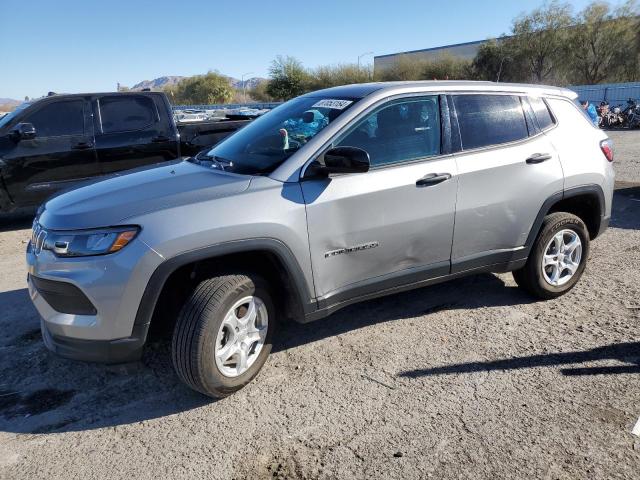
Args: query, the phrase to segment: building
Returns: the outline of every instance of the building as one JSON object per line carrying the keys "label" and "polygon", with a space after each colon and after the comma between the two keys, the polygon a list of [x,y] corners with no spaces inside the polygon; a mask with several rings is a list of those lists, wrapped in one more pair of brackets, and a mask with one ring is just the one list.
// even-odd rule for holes
{"label": "building", "polygon": [[449,55],[458,58],[468,60],[473,60],[477,53],[480,46],[486,42],[486,40],[475,41],[424,49],[377,56],[374,57],[374,67],[375,71],[381,71],[391,67],[402,57],[417,61],[434,61],[444,55]]}

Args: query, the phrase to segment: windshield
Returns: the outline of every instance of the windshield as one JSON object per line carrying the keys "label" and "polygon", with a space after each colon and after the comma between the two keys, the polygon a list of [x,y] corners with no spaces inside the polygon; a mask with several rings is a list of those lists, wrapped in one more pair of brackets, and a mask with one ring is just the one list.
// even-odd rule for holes
{"label": "windshield", "polygon": [[206,153],[198,155],[193,161],[200,162],[208,160],[213,168],[218,168],[237,173],[253,175],[261,175],[270,173],[342,113],[355,103],[355,99],[343,99],[304,96],[289,101],[257,119]]}
{"label": "windshield", "polygon": [[27,102],[24,102],[18,106],[11,112],[1,118],[0,119],[0,128],[4,127],[6,125],[22,110],[26,108],[31,104]]}

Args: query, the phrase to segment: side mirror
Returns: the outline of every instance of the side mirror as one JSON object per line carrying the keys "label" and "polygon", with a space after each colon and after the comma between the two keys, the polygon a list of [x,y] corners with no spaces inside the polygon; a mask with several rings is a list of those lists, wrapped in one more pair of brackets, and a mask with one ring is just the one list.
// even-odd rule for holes
{"label": "side mirror", "polygon": [[32,123],[20,123],[15,126],[11,133],[14,138],[18,140],[26,140],[35,138],[36,134],[36,130]]}
{"label": "side mirror", "polygon": [[356,147],[343,146],[333,148],[324,153],[324,155],[310,165],[308,174],[312,176],[335,174],[354,173],[364,173],[368,171],[370,167],[370,158],[368,153],[364,150]]}

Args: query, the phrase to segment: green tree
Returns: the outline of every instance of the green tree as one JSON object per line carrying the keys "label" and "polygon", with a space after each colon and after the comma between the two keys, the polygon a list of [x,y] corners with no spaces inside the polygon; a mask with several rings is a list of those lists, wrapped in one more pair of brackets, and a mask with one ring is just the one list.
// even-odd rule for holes
{"label": "green tree", "polygon": [[375,72],[376,80],[383,81],[406,81],[423,79],[422,76],[425,62],[421,60],[417,60],[408,55],[400,55],[391,66],[379,70]]}
{"label": "green tree", "polygon": [[433,60],[424,62],[421,69],[420,74],[420,79],[456,80],[473,79],[472,62],[461,58],[444,53]]}
{"label": "green tree", "polygon": [[234,90],[228,78],[216,72],[209,72],[205,75],[199,75],[186,78],[182,80],[175,86],[164,90],[173,104],[210,104],[229,103],[233,98],[234,94]]}
{"label": "green tree", "polygon": [[569,77],[572,82],[590,84],[600,83],[606,80],[627,80],[629,66],[635,67],[637,79],[638,39],[638,9],[635,1],[629,1],[613,11],[608,3],[600,2],[595,2],[587,6],[576,18],[576,25],[569,32],[569,42],[571,53],[569,57],[570,71]]}
{"label": "green tree", "polygon": [[506,37],[503,36],[497,40],[493,39],[486,42],[481,45],[472,63],[473,74],[474,78],[480,80],[510,82],[515,82],[522,81],[528,76],[527,71],[527,67],[523,61],[521,56],[511,50],[506,42]]}
{"label": "green tree", "polygon": [[370,66],[359,66],[356,64],[339,64],[337,65],[329,65],[317,67],[309,73],[309,90],[316,90],[336,86],[350,84],[363,83],[371,81],[373,76],[372,70]]}
{"label": "green tree", "polygon": [[563,67],[569,54],[567,38],[569,28],[573,25],[572,11],[569,5],[554,0],[533,11],[529,14],[518,17],[514,22],[512,30],[513,35],[504,42],[506,47],[510,52],[515,62],[523,62],[527,67],[527,73],[529,77],[521,80],[532,80],[537,82],[561,80]]}
{"label": "green tree", "polygon": [[260,102],[269,102],[273,101],[273,97],[267,92],[267,90],[269,83],[268,81],[261,81],[253,88],[247,92],[248,96],[255,101]]}
{"label": "green tree", "polygon": [[401,56],[389,67],[383,68],[376,72],[375,79],[382,81],[406,81],[417,80],[472,79],[474,75],[471,62],[467,60],[458,58],[448,54],[444,54],[437,57],[432,60],[418,59],[411,55],[405,55]]}
{"label": "green tree", "polygon": [[293,57],[289,56],[278,56],[272,62],[269,71],[270,79],[266,91],[271,97],[280,100],[287,100],[303,93],[308,89],[309,83],[309,75],[300,61]]}

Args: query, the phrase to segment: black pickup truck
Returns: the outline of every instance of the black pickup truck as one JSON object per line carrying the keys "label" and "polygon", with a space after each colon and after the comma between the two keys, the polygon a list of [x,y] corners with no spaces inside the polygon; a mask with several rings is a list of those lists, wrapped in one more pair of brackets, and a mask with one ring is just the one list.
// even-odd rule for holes
{"label": "black pickup truck", "polygon": [[16,110],[0,119],[0,213],[12,211],[19,208],[36,206],[55,193],[99,176],[191,155],[215,143],[246,124],[249,120],[204,122],[193,124],[175,125],[170,103],[162,92],[122,92],[85,94],[53,95],[35,101],[21,104]]}

